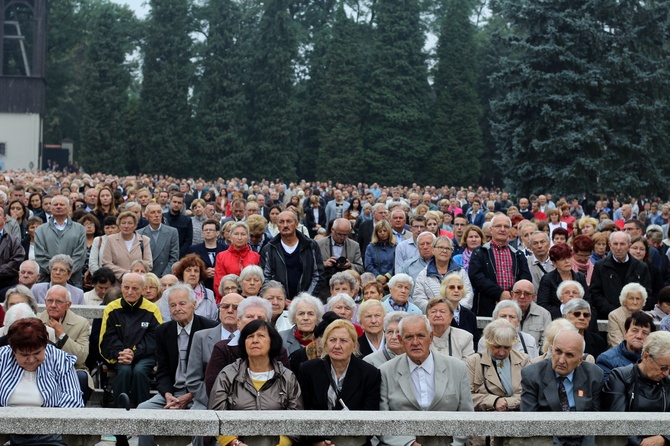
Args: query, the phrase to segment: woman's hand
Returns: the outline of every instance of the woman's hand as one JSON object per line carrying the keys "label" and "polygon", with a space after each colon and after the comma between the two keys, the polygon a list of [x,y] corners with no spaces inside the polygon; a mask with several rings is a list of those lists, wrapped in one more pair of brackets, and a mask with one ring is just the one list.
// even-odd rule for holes
{"label": "woman's hand", "polygon": [[495,403],[495,410],[498,411],[507,411],[508,409],[508,404],[505,398],[499,398]]}
{"label": "woman's hand", "polygon": [[662,436],[658,435],[658,436],[649,437],[644,439],[640,442],[640,446],[664,446],[666,443],[665,438]]}

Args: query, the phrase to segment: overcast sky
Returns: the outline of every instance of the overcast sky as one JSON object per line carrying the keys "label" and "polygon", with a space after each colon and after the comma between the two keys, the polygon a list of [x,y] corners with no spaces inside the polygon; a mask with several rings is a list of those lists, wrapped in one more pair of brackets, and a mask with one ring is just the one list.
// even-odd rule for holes
{"label": "overcast sky", "polygon": [[148,10],[148,0],[111,0],[115,3],[121,4],[125,4],[135,11],[136,15],[141,18],[145,16]]}

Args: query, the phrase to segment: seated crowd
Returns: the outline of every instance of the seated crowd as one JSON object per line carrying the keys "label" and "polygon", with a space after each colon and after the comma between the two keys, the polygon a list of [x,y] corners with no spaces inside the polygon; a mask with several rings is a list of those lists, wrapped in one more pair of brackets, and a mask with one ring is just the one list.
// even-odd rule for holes
{"label": "seated crowd", "polygon": [[[246,183],[246,179],[216,184],[133,177],[120,182],[95,176],[16,173],[0,179],[0,315],[5,319],[0,334],[0,406],[83,407],[95,389],[90,370],[109,374],[115,405],[147,409],[218,410],[645,411],[670,411],[670,332],[669,206],[653,201],[630,201],[612,210],[604,199],[589,208],[588,200],[558,200],[555,205],[548,194],[519,199],[516,206],[506,193],[413,187],[409,189],[317,184]],[[193,438],[193,445],[245,446],[245,438],[232,435],[215,438]],[[333,445],[331,438],[281,436],[276,444]],[[90,321],[77,315],[71,305],[104,305],[103,318]],[[419,445],[423,439],[407,436],[380,436],[373,441],[391,445]],[[12,444],[61,444],[57,435],[12,438]],[[636,444],[670,444],[670,435],[629,439]],[[591,437],[557,437],[554,444],[594,444]],[[153,437],[139,436],[139,446],[155,444]],[[481,332],[476,317],[492,319]],[[607,334],[599,332],[598,319],[607,321]],[[455,436],[452,444],[465,444],[469,439]],[[127,437],[116,435],[116,444],[128,444]]]}

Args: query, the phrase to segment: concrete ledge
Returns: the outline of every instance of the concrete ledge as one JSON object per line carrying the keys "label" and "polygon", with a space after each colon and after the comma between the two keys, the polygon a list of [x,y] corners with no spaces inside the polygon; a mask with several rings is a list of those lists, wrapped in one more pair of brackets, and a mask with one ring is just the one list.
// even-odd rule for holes
{"label": "concrete ledge", "polygon": [[141,434],[179,437],[192,436],[239,435],[243,436],[306,435],[324,435],[336,437],[370,435],[416,435],[429,437],[458,435],[463,437],[472,435],[521,438],[566,435],[623,436],[634,435],[657,435],[670,430],[670,413],[612,413],[602,412],[580,413],[516,413],[408,412],[313,411],[216,411],[126,410],[116,409],[0,408],[0,433],[35,434],[59,433],[73,435],[97,435],[108,433],[137,435]]}

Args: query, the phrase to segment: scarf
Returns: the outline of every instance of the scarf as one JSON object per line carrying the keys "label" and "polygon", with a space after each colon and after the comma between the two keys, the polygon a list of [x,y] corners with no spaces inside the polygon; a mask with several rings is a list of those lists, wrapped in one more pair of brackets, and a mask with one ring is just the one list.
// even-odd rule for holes
{"label": "scarf", "polygon": [[590,285],[592,273],[593,273],[594,266],[588,258],[585,263],[581,263],[577,261],[573,256],[572,258],[572,270],[576,272],[582,272],[586,277],[587,285]]}
{"label": "scarf", "polygon": [[304,335],[296,328],[294,328],[294,335],[296,339],[302,346],[306,346],[310,344],[313,340],[314,342],[314,337],[313,332],[306,335]]}
{"label": "scarf", "polygon": [[237,258],[238,265],[241,272],[244,268],[243,261],[246,257],[250,250],[249,244],[245,244],[242,248],[238,249],[232,245],[228,249],[229,252]]}
{"label": "scarf", "polygon": [[469,268],[469,263],[471,256],[472,252],[470,251],[466,248],[462,253],[462,262],[463,268],[467,271]]}

